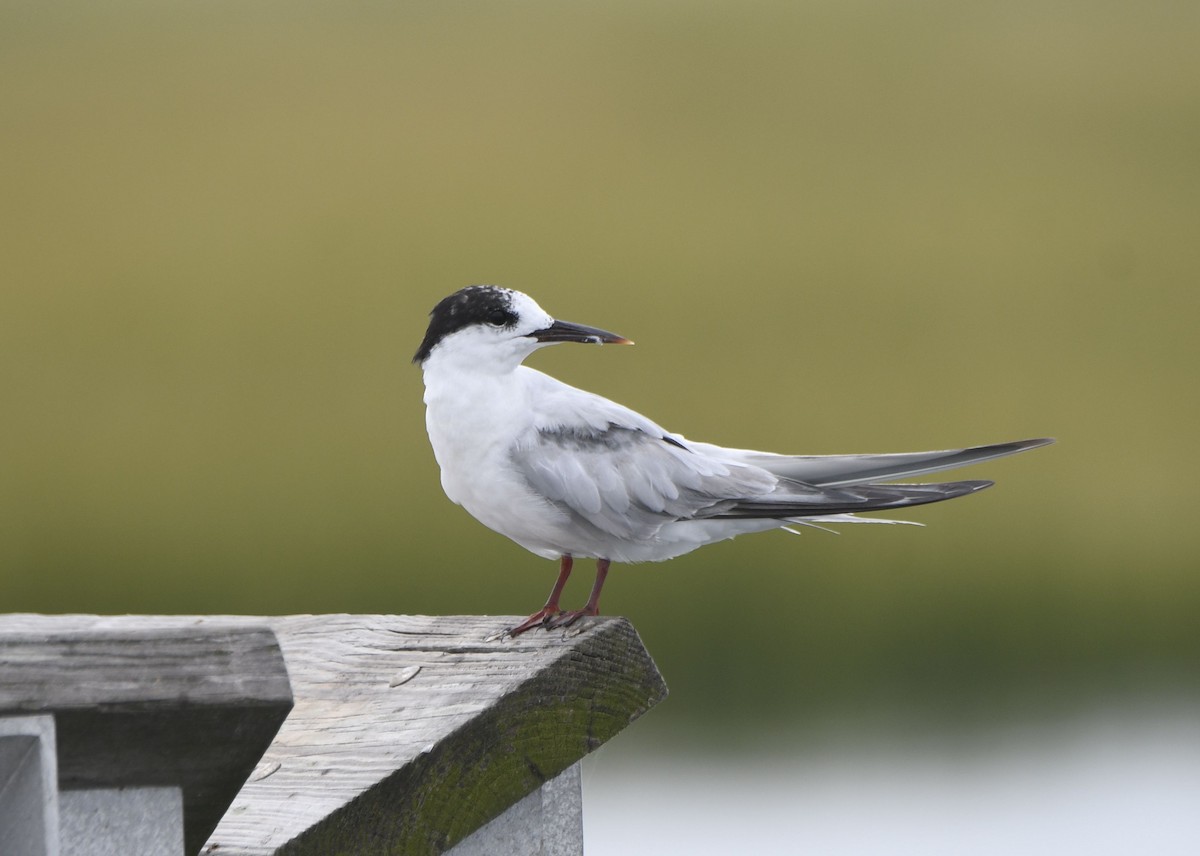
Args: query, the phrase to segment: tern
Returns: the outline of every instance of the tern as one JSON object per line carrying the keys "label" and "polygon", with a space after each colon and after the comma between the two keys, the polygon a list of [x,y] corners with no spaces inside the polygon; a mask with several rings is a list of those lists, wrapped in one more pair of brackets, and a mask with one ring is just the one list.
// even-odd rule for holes
{"label": "tern", "polygon": [[[743,534],[802,525],[911,522],[857,517],[862,512],[899,509],[973,494],[994,484],[984,480],[912,484],[884,483],[1009,455],[1052,443],[1053,439],[1034,439],[934,452],[805,456],[782,455],[691,441],[621,404],[562,382],[521,363],[537,349],[557,343],[633,344],[612,332],[555,319],[525,293],[492,285],[474,285],[443,298],[432,310],[427,331],[413,361],[423,369],[427,429],[446,495],[485,525],[540,557],[559,560],[559,575],[544,606],[507,632],[514,636],[538,626],[557,629],[599,612],[599,598],[611,562],[632,563],[668,560],[709,544]],[[576,558],[596,559],[596,578],[586,605],[579,610],[562,611],[559,600]]]}

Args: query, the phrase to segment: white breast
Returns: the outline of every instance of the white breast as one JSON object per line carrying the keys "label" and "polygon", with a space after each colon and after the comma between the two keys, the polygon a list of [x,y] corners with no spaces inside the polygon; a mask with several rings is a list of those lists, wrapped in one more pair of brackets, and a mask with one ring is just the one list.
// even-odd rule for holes
{"label": "white breast", "polygon": [[452,377],[434,369],[426,371],[426,424],[446,495],[485,525],[545,558],[556,558],[566,551],[560,537],[566,522],[564,513],[532,491],[512,465],[511,451],[523,433],[529,431],[529,390],[519,371],[502,375],[458,374]]}

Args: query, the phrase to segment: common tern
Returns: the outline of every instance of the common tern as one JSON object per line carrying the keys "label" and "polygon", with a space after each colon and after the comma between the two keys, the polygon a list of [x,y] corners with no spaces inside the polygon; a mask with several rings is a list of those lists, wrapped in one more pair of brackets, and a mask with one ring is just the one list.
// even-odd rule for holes
{"label": "common tern", "polygon": [[[561,342],[633,344],[612,332],[554,319],[525,293],[490,285],[475,285],[457,291],[434,306],[427,332],[413,359],[423,370],[426,425],[446,495],[480,522],[537,555],[560,562],[559,575],[544,606],[507,632],[513,636],[535,627],[562,628],[587,615],[596,615],[609,564],[668,560],[709,544],[747,533],[800,525],[910,522],[857,517],[860,512],[890,510],[966,496],[990,486],[992,481],[972,480],[930,484],[885,484],[881,483],[980,462],[1053,443],[1052,439],[1034,439],[951,450],[915,453],[790,456],[694,442],[613,401],[569,385],[521,363],[538,348]],[[596,579],[585,607],[563,612],[558,602],[576,558],[596,559]]]}

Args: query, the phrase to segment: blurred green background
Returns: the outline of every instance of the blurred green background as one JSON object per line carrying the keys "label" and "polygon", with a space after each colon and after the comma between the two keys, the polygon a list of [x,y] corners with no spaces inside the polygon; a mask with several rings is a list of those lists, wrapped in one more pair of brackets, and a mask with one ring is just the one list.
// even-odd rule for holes
{"label": "blurred green background", "polygon": [[[0,600],[4,611],[527,613],[542,604],[556,569],[484,528],[444,498],[424,432],[420,372],[409,364],[434,302],[466,283],[495,282],[528,291],[553,314],[637,339],[632,349],[557,348],[536,355],[533,365],[624,402],[695,439],[795,453],[919,450],[1052,434],[1059,445],[963,472],[1000,483],[979,497],[912,512],[926,525],[746,537],[664,564],[615,568],[603,607],[632,618],[672,687],[672,698],[649,721],[666,737],[733,745],[805,723],[1045,716],[1125,696],[1193,697],[1200,672],[1200,498],[1196,495],[1200,287],[1200,4],[1182,2],[642,3],[125,2],[1,2],[0,8]],[[567,601],[585,599],[590,567],[570,586]]]}

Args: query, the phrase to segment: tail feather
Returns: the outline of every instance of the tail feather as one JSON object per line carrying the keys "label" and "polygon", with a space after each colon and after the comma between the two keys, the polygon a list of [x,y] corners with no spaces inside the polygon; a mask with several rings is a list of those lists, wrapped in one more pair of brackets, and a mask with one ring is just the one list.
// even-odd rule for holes
{"label": "tail feather", "polygon": [[787,518],[786,522],[790,525],[780,527],[782,531],[797,535],[804,533],[792,527],[797,525],[815,529],[832,534],[841,534],[840,530],[831,527],[835,524],[880,524],[924,527],[925,524],[917,521],[891,519],[875,517],[860,517],[853,514],[824,515],[818,518]]}
{"label": "tail feather", "polygon": [[699,516],[714,519],[781,519],[806,518],[862,513],[867,511],[888,510],[942,501],[970,494],[991,486],[994,482],[983,480],[931,484],[899,485],[867,485],[846,489],[827,489],[818,494],[808,493],[798,496],[782,492],[760,497],[724,502],[714,506],[710,513]]}

